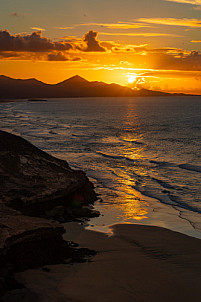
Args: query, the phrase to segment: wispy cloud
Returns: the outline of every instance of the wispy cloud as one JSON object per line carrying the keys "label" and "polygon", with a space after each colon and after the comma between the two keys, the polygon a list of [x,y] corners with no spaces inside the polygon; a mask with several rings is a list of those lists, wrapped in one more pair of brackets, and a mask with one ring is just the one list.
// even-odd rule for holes
{"label": "wispy cloud", "polygon": [[189,19],[185,18],[181,19],[173,18],[139,18],[138,21],[154,24],[167,25],[177,26],[192,27],[201,27],[201,20],[197,19]]}
{"label": "wispy cloud", "polygon": [[70,29],[74,29],[74,27],[54,27],[57,29],[63,30]]}
{"label": "wispy cloud", "polygon": [[67,42],[77,42],[75,41],[80,42],[81,42],[81,39],[76,37],[77,36],[71,36],[67,35],[69,36],[63,36],[60,38],[56,38],[60,40],[61,40],[61,39],[66,41]]}
{"label": "wispy cloud", "polygon": [[141,70],[145,73],[141,73],[141,75],[146,76],[151,76],[166,77],[190,77],[201,76],[201,72],[199,71],[192,71],[186,70],[188,71],[182,70],[168,70],[164,69],[156,70],[158,69],[154,69],[150,70],[144,70],[146,71]]}
{"label": "wispy cloud", "polygon": [[193,40],[190,42],[195,43],[201,43],[201,40]]}
{"label": "wispy cloud", "polygon": [[99,35],[110,36],[139,36],[150,37],[169,36],[176,37],[180,37],[180,35],[169,34],[161,33],[121,33],[123,32],[116,33],[100,32]]}
{"label": "wispy cloud", "polygon": [[135,29],[145,27],[151,27],[148,25],[138,23],[137,25],[137,23],[123,22],[119,21],[118,23],[92,23],[78,24],[81,26],[98,26],[107,28],[112,29],[133,29],[131,28]]}
{"label": "wispy cloud", "polygon": [[164,0],[170,2],[182,3],[196,5],[201,5],[201,0]]}
{"label": "wispy cloud", "polygon": [[47,30],[39,27],[31,27],[32,30],[41,31],[45,31]]}

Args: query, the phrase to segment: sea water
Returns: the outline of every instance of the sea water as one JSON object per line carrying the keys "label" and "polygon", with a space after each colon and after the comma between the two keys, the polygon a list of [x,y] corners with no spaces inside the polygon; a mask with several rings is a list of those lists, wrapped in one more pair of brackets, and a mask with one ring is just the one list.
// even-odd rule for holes
{"label": "sea water", "polygon": [[101,214],[99,218],[95,218],[89,221],[88,227],[101,231],[107,231],[109,225],[116,223],[141,223],[161,226],[201,238],[201,97],[187,97],[105,98],[84,98],[50,99],[45,102],[28,102],[24,100],[0,104],[0,123],[1,129],[21,136],[43,150],[59,158],[67,160],[71,167],[84,170],[94,184],[99,195],[99,199],[95,204],[95,209],[99,210]]}

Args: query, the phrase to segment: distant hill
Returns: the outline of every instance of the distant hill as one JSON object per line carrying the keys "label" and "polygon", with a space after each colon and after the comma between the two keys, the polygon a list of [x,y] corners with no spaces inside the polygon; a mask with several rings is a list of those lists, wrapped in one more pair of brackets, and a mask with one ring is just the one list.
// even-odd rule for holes
{"label": "distant hill", "polygon": [[135,91],[128,87],[115,84],[107,84],[103,82],[93,81],[91,82],[77,75],[72,77],[57,84],[47,84],[37,80],[33,78],[29,79],[15,79],[1,75],[0,78],[0,99],[13,99],[40,98],[54,98],[77,97],[129,97],[142,96],[140,97],[149,96],[170,96],[173,94],[158,91],[154,91],[143,89]]}

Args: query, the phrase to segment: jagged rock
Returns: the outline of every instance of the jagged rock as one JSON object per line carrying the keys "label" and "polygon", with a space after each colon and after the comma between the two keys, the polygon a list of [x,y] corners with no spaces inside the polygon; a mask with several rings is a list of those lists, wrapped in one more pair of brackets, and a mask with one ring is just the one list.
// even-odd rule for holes
{"label": "jagged rock", "polygon": [[[73,258],[72,249],[67,242],[63,240],[62,235],[65,232],[63,226],[59,222],[64,222],[77,217],[86,216],[90,217],[97,214],[87,205],[96,200],[96,195],[93,189],[93,184],[89,181],[84,172],[71,169],[66,161],[60,160],[40,150],[22,138],[0,130],[0,295],[6,290],[16,285],[13,276],[13,272],[44,265],[61,262],[68,258]],[[57,222],[49,219],[59,220]]]}

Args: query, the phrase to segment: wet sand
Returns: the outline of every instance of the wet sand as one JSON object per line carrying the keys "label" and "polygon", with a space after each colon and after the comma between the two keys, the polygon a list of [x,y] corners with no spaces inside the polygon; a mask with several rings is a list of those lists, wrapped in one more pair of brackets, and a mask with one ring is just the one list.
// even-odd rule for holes
{"label": "wet sand", "polygon": [[71,301],[88,302],[132,302],[136,301],[145,302],[158,302],[199,301],[201,296],[201,240],[162,228],[149,226],[137,225],[116,225],[112,227],[113,236],[108,236],[107,234],[86,230],[81,225],[74,223],[66,224],[67,233],[65,235],[65,239],[79,243],[80,247],[87,247],[98,252],[90,261],[83,263],[65,264],[49,266],[44,269],[31,270],[21,273],[16,274],[17,280],[25,284],[28,292],[22,299],[22,293],[20,300],[7,297],[7,301],[29,301],[32,293],[33,301],[52,302],[67,302]]}

